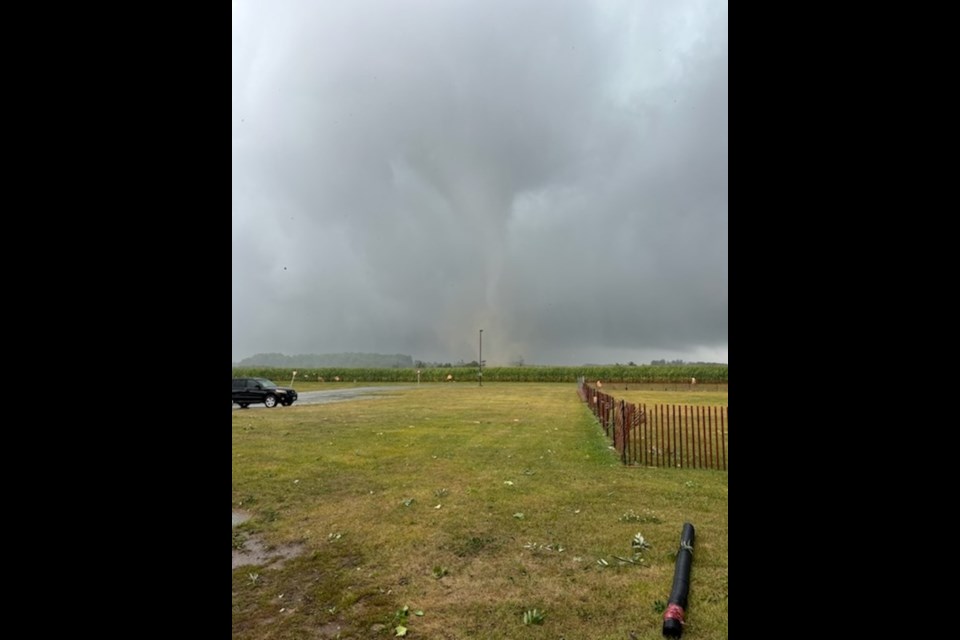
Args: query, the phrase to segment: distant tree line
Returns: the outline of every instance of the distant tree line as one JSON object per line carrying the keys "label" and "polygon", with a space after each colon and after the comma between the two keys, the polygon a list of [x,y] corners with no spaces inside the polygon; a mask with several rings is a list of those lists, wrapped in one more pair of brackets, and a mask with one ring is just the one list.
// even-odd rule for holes
{"label": "distant tree line", "polygon": [[[416,360],[413,366],[418,369],[422,370],[424,369],[441,368],[445,369],[456,368],[471,368],[476,369],[480,367],[477,361],[473,361],[467,362],[460,360],[456,363],[424,362],[426,361]],[[483,363],[487,363],[485,359]]]}

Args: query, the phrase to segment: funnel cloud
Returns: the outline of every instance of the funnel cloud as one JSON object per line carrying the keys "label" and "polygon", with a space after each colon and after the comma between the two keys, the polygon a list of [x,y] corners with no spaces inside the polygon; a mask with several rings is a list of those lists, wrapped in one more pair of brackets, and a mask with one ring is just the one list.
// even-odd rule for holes
{"label": "funnel cloud", "polygon": [[418,360],[448,362],[476,360],[481,328],[485,362],[503,366],[522,358],[527,364],[644,363],[654,359],[727,362],[728,271],[727,104],[728,88],[727,5],[725,1],[404,0],[283,0],[267,3],[238,0],[233,3],[232,122],[232,349],[234,362],[257,353],[404,353]]}

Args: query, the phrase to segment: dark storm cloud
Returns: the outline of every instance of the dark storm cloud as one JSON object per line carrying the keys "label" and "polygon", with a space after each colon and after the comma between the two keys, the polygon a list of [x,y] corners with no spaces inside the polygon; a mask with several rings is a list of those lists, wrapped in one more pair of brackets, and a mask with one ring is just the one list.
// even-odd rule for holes
{"label": "dark storm cloud", "polygon": [[502,364],[520,356],[530,363],[640,362],[659,357],[727,360],[727,76],[726,3],[711,2],[389,2],[285,1],[270,3],[234,2],[233,100],[233,359],[259,352],[312,353],[359,351],[408,354],[424,360],[475,359],[478,329],[484,328],[484,358]]}

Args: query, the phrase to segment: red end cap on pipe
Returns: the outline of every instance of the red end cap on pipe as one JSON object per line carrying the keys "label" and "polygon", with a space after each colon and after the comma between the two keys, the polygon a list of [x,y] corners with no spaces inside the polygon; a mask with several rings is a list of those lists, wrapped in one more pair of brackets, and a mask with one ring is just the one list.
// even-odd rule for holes
{"label": "red end cap on pipe", "polygon": [[684,619],[684,612],[683,608],[676,604],[670,604],[664,613],[663,634],[666,637],[672,637],[679,638],[682,633],[682,626],[685,624]]}

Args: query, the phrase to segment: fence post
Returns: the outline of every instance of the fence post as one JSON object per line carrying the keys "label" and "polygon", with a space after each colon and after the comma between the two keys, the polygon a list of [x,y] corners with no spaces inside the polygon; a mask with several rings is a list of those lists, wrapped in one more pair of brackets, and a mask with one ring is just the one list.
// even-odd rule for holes
{"label": "fence post", "polygon": [[723,469],[726,470],[725,445],[724,420],[724,416],[728,414],[728,408],[724,408],[721,411],[721,443],[723,455]]}
{"label": "fence post", "polygon": [[620,400],[620,461],[627,465],[627,400]]}
{"label": "fence post", "polygon": [[702,408],[698,406],[697,417],[698,431],[700,435],[700,446],[701,468],[706,468],[704,456],[705,450],[705,445],[704,441],[703,432]]}
{"label": "fence post", "polygon": [[671,467],[676,468],[677,466],[677,419],[678,411],[676,405],[673,406],[673,417],[671,427],[672,442],[671,449]]}
{"label": "fence post", "polygon": [[[716,439],[717,407],[713,407],[713,417],[711,425],[711,431],[713,435],[715,441]],[[715,442],[713,450],[713,456],[715,459],[715,468],[719,469],[719,448],[718,443]]]}
{"label": "fence post", "polygon": [[679,467],[683,468],[684,464],[683,460],[684,446],[683,448],[684,440],[684,433],[683,422],[679,412],[678,413],[679,437]]}

